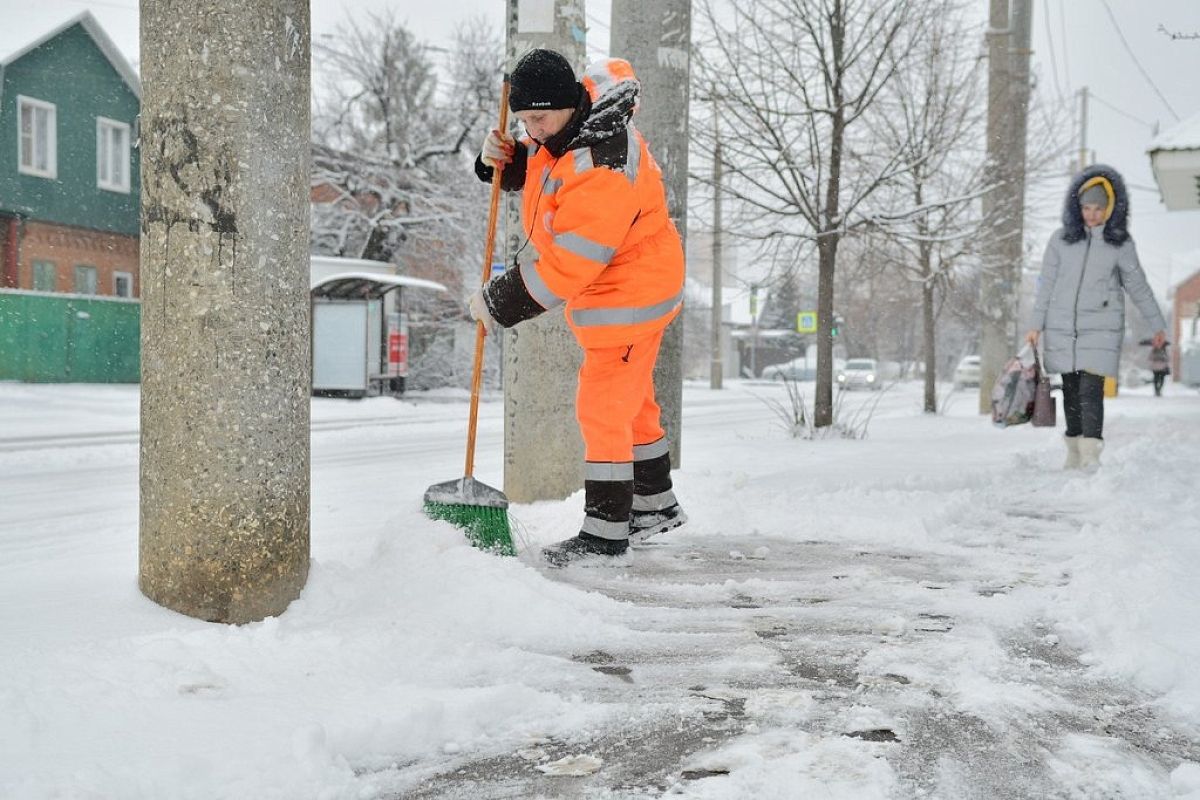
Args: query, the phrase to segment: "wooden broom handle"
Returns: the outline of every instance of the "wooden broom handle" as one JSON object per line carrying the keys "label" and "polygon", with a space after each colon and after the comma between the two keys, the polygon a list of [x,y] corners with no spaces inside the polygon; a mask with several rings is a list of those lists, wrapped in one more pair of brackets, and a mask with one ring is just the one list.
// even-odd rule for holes
{"label": "wooden broom handle", "polygon": [[[467,446],[464,475],[469,478],[473,476],[473,472],[484,347],[486,331],[482,322],[477,320],[474,359],[470,403]],[[490,279],[502,178],[503,164],[496,166],[492,179],[482,273],[481,285],[486,285]],[[509,77],[505,74],[500,95],[499,128],[502,135],[506,132],[508,112]]]}

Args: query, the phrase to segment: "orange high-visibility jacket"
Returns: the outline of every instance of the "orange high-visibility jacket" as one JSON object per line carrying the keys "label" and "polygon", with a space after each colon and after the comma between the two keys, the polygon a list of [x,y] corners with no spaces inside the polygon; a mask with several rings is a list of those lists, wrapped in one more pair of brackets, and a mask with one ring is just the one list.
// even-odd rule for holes
{"label": "orange high-visibility jacket", "polygon": [[[643,139],[630,123],[640,88],[629,63],[620,59],[605,59],[589,66],[582,81],[585,93],[567,128],[542,145],[525,138],[518,143],[513,160],[505,169],[501,185],[510,190],[523,189],[523,227],[535,252],[532,260],[493,279],[483,291],[489,310],[500,325],[508,327],[565,303],[565,317],[582,347],[613,347],[664,328],[680,312],[684,275],[684,254],[680,237],[668,215],[662,174]],[[490,180],[492,170],[477,162],[476,170],[481,179]]]}

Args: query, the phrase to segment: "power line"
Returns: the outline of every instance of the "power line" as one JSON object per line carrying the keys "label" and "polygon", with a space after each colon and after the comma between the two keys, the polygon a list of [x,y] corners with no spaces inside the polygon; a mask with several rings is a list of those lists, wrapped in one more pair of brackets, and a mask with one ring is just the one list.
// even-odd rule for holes
{"label": "power line", "polygon": [[1069,58],[1067,48],[1067,39],[1065,23],[1065,18],[1066,14],[1064,1],[1060,8],[1059,20],[1060,26],[1060,39],[1062,43],[1065,85],[1069,88],[1072,84],[1069,71]]}
{"label": "power line", "polygon": [[1141,74],[1176,120],[1181,119],[1138,60],[1122,31],[1109,4],[1108,0],[1100,0],[1104,7],[1113,26],[1128,54]]}
{"label": "power line", "polygon": [[602,28],[607,31],[610,30],[610,25],[589,12],[585,14],[588,21],[597,26]]}
{"label": "power line", "polygon": [[1057,62],[1054,45],[1054,36],[1051,30],[1050,20],[1049,2],[1043,2],[1042,4],[1046,34],[1048,44],[1053,77],[1054,81],[1055,93],[1060,103],[1063,99],[1063,94],[1060,86]]}
{"label": "power line", "polygon": [[1153,130],[1156,126],[1122,109],[1110,102],[1105,100],[1093,91],[1089,90],[1089,98],[1096,101],[1105,106],[1115,113],[1116,113]]}

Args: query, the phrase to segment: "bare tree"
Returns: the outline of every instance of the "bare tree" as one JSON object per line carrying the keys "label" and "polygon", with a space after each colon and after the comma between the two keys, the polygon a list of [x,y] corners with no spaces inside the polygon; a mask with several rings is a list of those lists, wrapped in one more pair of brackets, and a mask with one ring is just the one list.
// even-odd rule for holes
{"label": "bare tree", "polygon": [[844,236],[875,225],[870,200],[904,168],[898,153],[879,148],[867,115],[905,60],[912,38],[901,35],[906,25],[913,25],[925,6],[920,0],[748,0],[718,10],[711,0],[703,0],[697,17],[708,35],[700,37],[695,69],[698,87],[709,87],[722,116],[722,147],[726,166],[725,192],[741,206],[732,223],[747,237],[791,243],[798,255],[815,245],[818,256],[818,373],[814,413],[816,427],[827,427],[833,423],[832,382],[832,335],[834,279],[839,243]]}
{"label": "bare tree", "polygon": [[979,227],[980,200],[992,181],[984,169],[982,144],[984,109],[978,99],[982,75],[978,33],[966,24],[959,0],[935,0],[932,5],[934,13],[920,30],[908,29],[904,34],[913,38],[912,55],[906,69],[897,69],[895,77],[881,99],[878,121],[882,142],[899,152],[904,169],[892,185],[900,205],[911,206],[900,221],[885,227],[893,246],[885,250],[888,260],[918,287],[921,309],[924,374],[924,411],[937,412],[936,377],[936,324],[939,296],[944,296],[955,271],[973,250]]}
{"label": "bare tree", "polygon": [[461,24],[451,49],[438,49],[422,43],[389,12],[348,20],[337,32],[313,49],[328,78],[314,109],[312,248],[315,252],[390,262],[404,273],[439,281],[451,289],[448,294],[414,293],[407,304],[414,372],[423,376],[412,385],[461,383],[453,353],[452,326],[464,319],[463,294],[478,278],[485,229],[487,192],[469,176],[476,146],[497,107],[502,44],[482,19]]}
{"label": "bare tree", "polygon": [[314,229],[314,243],[322,249],[342,255],[391,260],[403,244],[422,239],[443,243],[456,240],[479,227],[478,216],[454,194],[454,188],[471,185],[461,179],[465,152],[474,147],[497,103],[498,89],[493,78],[500,60],[500,44],[480,22],[468,23],[459,30],[451,57],[449,86],[441,92],[432,48],[419,42],[391,13],[367,14],[363,24],[352,19],[315,49],[329,80],[314,113],[315,158],[313,184],[325,206]]}

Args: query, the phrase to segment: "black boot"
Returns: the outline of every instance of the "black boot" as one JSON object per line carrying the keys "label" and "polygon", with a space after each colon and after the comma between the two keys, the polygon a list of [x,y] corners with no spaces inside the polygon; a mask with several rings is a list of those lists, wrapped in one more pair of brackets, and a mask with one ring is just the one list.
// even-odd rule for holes
{"label": "black boot", "polygon": [[688,520],[677,501],[672,489],[670,458],[665,438],[653,444],[635,447],[634,478],[634,492],[630,522],[630,539],[634,544],[643,541],[651,536],[679,527]]}
{"label": "black boot", "polygon": [[653,536],[679,527],[687,522],[687,516],[677,502],[666,509],[641,511],[635,510],[631,513],[630,528],[630,542],[639,543]]}
{"label": "black boot", "polygon": [[547,547],[542,550],[543,558],[553,567],[564,567],[573,562],[593,556],[621,556],[628,550],[628,539],[605,539],[581,532],[577,536]]}
{"label": "black boot", "polygon": [[628,548],[630,512],[633,496],[633,469],[630,463],[588,462],[585,466],[585,518],[579,535],[544,549],[543,556],[552,566],[561,567],[581,558],[598,555],[615,556],[623,554]]}

